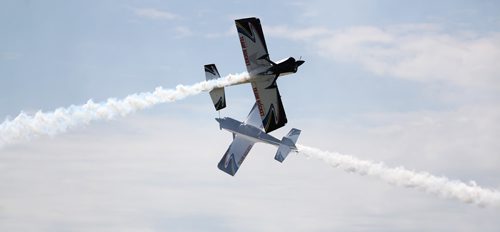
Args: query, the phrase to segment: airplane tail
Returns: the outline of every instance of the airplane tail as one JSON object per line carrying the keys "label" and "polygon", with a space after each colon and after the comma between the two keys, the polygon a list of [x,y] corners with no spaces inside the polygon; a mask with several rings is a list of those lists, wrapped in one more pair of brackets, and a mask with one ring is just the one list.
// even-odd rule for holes
{"label": "airplane tail", "polygon": [[278,148],[278,150],[274,158],[279,162],[283,162],[291,151],[297,151],[295,144],[296,143],[301,132],[301,130],[293,128],[287,135],[283,137],[281,143]]}
{"label": "airplane tail", "polygon": [[[215,88],[209,92],[215,108],[217,111],[222,109],[226,107],[226,103],[224,87],[220,87],[222,88]],[[215,65],[216,64],[208,64],[204,66],[206,79],[207,81],[220,78],[220,75]]]}

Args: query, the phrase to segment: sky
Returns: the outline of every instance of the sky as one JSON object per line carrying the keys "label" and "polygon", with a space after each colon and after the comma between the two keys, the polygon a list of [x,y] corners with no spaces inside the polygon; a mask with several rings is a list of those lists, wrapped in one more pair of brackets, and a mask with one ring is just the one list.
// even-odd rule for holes
{"label": "sky", "polygon": [[[57,108],[124,97],[133,93],[153,91],[156,87],[173,88],[179,84],[190,85],[204,80],[203,64],[215,63],[222,75],[245,72],[245,67],[233,20],[245,17],[260,17],[271,59],[277,60],[291,56],[307,61],[296,74],[280,78],[278,82],[289,123],[271,134],[279,138],[292,128],[301,128],[300,144],[412,170],[423,171],[500,190],[500,65],[500,1],[329,1],[325,0],[295,1],[22,1],[0,0],[0,116],[2,120],[15,118],[19,113],[51,112]],[[389,184],[370,176],[363,176],[333,168],[319,160],[292,154],[281,164],[273,160],[275,147],[257,143],[234,178],[222,172],[215,167],[231,141],[231,134],[219,130],[214,118],[218,116],[207,94],[202,93],[173,103],[161,104],[112,121],[96,121],[55,136],[45,136],[0,148],[0,231],[376,231],[499,231],[499,207],[480,207]],[[220,114],[242,120],[253,105],[254,98],[248,84],[226,88],[227,108]]]}

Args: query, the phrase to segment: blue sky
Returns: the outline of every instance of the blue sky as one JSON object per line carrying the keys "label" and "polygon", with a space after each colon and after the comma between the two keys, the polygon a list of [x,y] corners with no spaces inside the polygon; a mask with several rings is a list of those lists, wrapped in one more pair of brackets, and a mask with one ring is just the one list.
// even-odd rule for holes
{"label": "blue sky", "polygon": [[[322,149],[355,155],[359,158],[385,162],[390,166],[401,166],[465,181],[474,180],[480,185],[499,189],[500,89],[500,25],[500,1],[312,1],[26,1],[0,1],[0,117],[12,118],[21,112],[49,111],[74,104],[83,104],[89,99],[102,101],[110,97],[121,98],[136,92],[152,91],[157,86],[171,88],[179,84],[192,84],[204,79],[203,64],[216,63],[221,74],[238,73],[246,71],[233,19],[254,16],[261,18],[271,58],[276,60],[290,56],[301,57],[306,61],[297,74],[280,79],[278,83],[290,124],[272,134],[279,137],[294,126],[303,130],[299,142]],[[499,231],[498,209],[477,207],[435,197],[418,191],[390,186],[373,178],[354,175],[333,169],[318,161],[294,155],[281,165],[273,161],[274,148],[262,145],[254,148],[236,177],[230,178],[215,167],[230,141],[230,135],[218,130],[209,96],[202,94],[171,104],[165,104],[110,122],[97,122],[51,138],[47,137],[3,148],[0,153],[0,230],[5,231],[235,231],[305,231],[472,231]],[[227,88],[228,108],[222,114],[242,119],[251,107],[253,98],[249,87],[244,85]]]}

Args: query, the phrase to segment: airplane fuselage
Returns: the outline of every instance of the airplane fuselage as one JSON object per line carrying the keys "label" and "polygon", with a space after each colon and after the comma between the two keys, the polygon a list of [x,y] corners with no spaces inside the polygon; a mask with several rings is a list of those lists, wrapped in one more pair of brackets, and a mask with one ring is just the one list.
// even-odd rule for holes
{"label": "airplane fuselage", "polygon": [[292,57],[286,58],[288,59],[281,60],[276,63],[270,61],[272,64],[272,66],[268,68],[257,69],[253,72],[249,73],[249,78],[244,81],[237,83],[231,85],[238,85],[242,84],[249,83],[257,79],[268,78],[272,78],[281,77],[286,75],[295,73],[298,71],[298,67],[306,61],[300,60],[296,60]]}
{"label": "airplane fuselage", "polygon": [[298,69],[298,67],[304,63],[304,61],[302,60],[294,60],[296,59],[292,57],[288,57],[290,58],[283,60],[276,63],[272,63],[273,65],[264,73],[267,75],[283,76],[289,74],[296,73]]}
{"label": "airplane fuselage", "polygon": [[266,133],[262,130],[256,127],[236,120],[228,117],[222,118],[215,118],[219,123],[221,129],[224,129],[234,134],[239,134],[237,135],[243,136],[250,140],[254,142],[262,142],[277,146],[281,145],[281,141],[274,137]]}

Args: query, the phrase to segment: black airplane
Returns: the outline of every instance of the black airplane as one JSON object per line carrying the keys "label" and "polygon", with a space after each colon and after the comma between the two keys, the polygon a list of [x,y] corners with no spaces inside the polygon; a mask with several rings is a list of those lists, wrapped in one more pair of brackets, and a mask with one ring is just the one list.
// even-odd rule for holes
{"label": "black airplane", "polygon": [[303,64],[306,61],[302,60],[297,60],[293,57],[290,57],[286,59],[279,61],[276,63],[269,59],[269,55],[267,53],[266,55],[258,59],[263,59],[267,61],[271,64],[271,67],[266,70],[266,71],[261,74],[264,75],[275,75],[275,79],[281,75],[285,75],[295,73],[297,72],[299,66]]}
{"label": "black airplane", "polygon": [[[268,133],[282,127],[287,123],[287,119],[276,81],[280,77],[297,72],[299,66],[305,62],[301,59],[297,60],[291,57],[275,62],[270,59],[261,24],[259,18],[245,18],[235,20],[236,26],[245,64],[248,72],[249,78],[243,82],[237,84],[250,83],[255,97],[258,110],[265,132]],[[220,110],[226,107],[225,91],[223,87],[213,89],[210,94],[216,110]],[[218,79],[220,76],[215,64],[208,64],[204,67],[207,80]]]}

